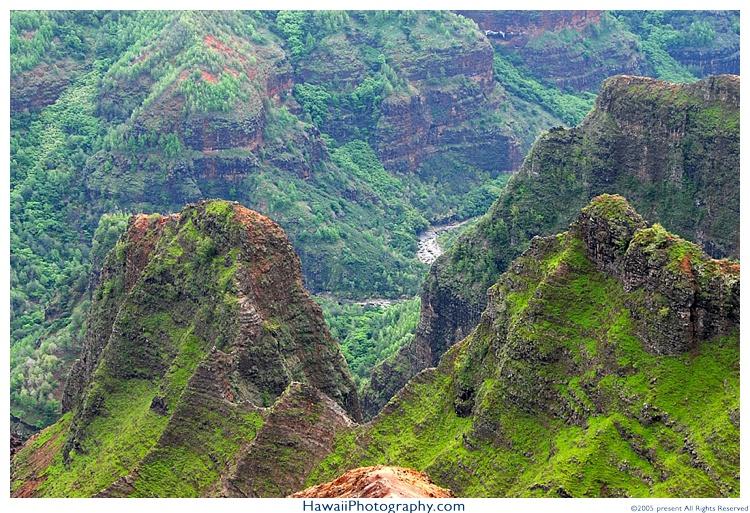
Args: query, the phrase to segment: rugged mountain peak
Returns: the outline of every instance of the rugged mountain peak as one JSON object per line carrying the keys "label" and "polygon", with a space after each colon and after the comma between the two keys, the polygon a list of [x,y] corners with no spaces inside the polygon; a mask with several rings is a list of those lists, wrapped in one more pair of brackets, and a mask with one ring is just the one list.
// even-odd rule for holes
{"label": "rugged mountain peak", "polygon": [[[302,283],[300,262],[282,228],[263,215],[229,201],[203,201],[185,207],[178,216],[133,216],[128,229],[104,261],[100,284],[92,298],[89,326],[81,359],[75,364],[66,391],[66,415],[54,426],[56,446],[46,445],[47,465],[59,466],[64,477],[37,490],[23,492],[38,495],[95,494],[151,496],[221,494],[220,483],[237,464],[262,424],[264,413],[294,380],[307,383],[292,396],[318,394],[318,401],[347,419],[361,420],[355,385],[342,355],[326,325],[320,308],[313,302]],[[184,482],[173,472],[175,459],[183,461],[185,470],[194,464],[195,481]],[[24,456],[19,463],[17,483],[28,482]],[[95,477],[81,470],[98,465]]]}
{"label": "rugged mountain peak", "polygon": [[614,274],[618,273],[620,263],[636,231],[647,226],[641,218],[622,196],[605,194],[594,198],[589,205],[583,209],[573,229],[583,241],[588,258],[597,263],[598,269]]}
{"label": "rugged mountain peak", "polygon": [[634,306],[632,311],[638,327],[638,336],[649,350],[659,354],[677,354],[690,350],[698,344],[715,336],[726,335],[739,328],[740,265],[731,261],[710,259],[698,246],[666,232],[659,224],[636,232],[623,259],[620,280],[626,292],[642,291],[642,304]]}
{"label": "rugged mountain peak", "polygon": [[[223,326],[211,325],[212,317],[183,317],[180,322],[201,325],[203,342],[212,349],[235,354],[237,370],[244,377],[230,396],[242,397],[259,406],[277,397],[295,376],[321,388],[358,419],[357,399],[343,359],[327,330],[320,311],[302,285],[300,262],[282,228],[266,217],[234,202],[202,201],[186,207],[181,215],[161,216],[134,216],[125,235],[104,264],[100,288],[95,295],[92,310],[94,317],[103,318],[101,309],[115,312],[114,325],[110,330],[90,330],[79,368],[86,362],[96,362],[85,369],[83,381],[88,385],[103,351],[119,359],[112,347],[118,335],[129,340],[128,349],[146,343],[118,323],[124,310],[131,308],[173,319],[187,311],[207,309],[206,300],[219,302]],[[189,307],[183,303],[191,299],[197,303]],[[119,303],[119,309],[109,308],[113,303]],[[76,393],[71,390],[65,394],[70,398]],[[71,408],[72,398],[65,404]]]}
{"label": "rugged mountain peak", "polygon": [[349,470],[334,481],[307,488],[288,496],[294,498],[455,498],[453,492],[447,489],[436,486],[427,474],[406,468],[377,465]]}
{"label": "rugged mountain peak", "polygon": [[[523,164],[485,216],[432,265],[423,287],[421,316],[415,339],[375,369],[370,390],[365,390],[363,404],[371,416],[411,377],[425,367],[434,366],[447,348],[465,338],[477,324],[487,303],[487,290],[537,235],[542,237],[566,230],[593,198],[603,194],[619,194],[627,198],[645,220],[693,242],[712,258],[739,257],[739,76],[727,75],[711,77],[689,84],[674,84],[650,78],[621,75],[604,80],[594,109],[580,125],[571,129],[555,128],[538,138]],[[622,205],[611,196],[600,205],[591,205],[590,214],[606,207],[624,216],[622,225],[594,215],[579,227],[585,231],[595,261],[614,272],[630,235],[641,226],[633,214],[618,210]],[[655,350],[669,350],[663,341],[654,345]],[[600,228],[609,235],[599,238]],[[616,248],[609,243],[617,241],[622,245]]]}

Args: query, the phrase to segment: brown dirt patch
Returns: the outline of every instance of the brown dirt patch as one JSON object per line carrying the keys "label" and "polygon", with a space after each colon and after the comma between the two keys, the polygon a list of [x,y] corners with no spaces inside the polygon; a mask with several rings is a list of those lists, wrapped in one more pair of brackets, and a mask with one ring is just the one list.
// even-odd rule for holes
{"label": "brown dirt patch", "polygon": [[[11,497],[16,497],[23,498],[34,497],[37,489],[48,477],[45,475],[39,475],[51,465],[52,461],[58,450],[57,440],[67,433],[67,428],[61,430],[58,434],[49,440],[38,449],[28,454],[24,461],[19,463],[23,466],[17,478],[22,481],[21,485],[11,493]],[[27,441],[26,446],[33,443],[45,432],[43,431],[34,435]],[[52,426],[46,429],[52,429],[56,426]]]}
{"label": "brown dirt patch", "polygon": [[681,269],[686,276],[693,278],[693,275],[690,262],[691,254],[687,252],[683,257],[680,265]]}

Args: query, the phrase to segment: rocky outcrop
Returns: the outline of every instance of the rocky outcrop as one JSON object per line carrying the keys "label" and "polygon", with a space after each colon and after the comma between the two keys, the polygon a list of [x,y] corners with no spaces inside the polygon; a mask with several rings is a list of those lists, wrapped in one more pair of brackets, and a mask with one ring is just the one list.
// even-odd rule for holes
{"label": "rocky outcrop", "polygon": [[73,61],[62,61],[54,63],[41,63],[33,69],[20,74],[11,78],[10,87],[10,108],[12,113],[17,113],[23,111],[37,111],[55,102],[63,91],[71,84],[75,76],[81,69],[81,65]]}
{"label": "rocky outcrop", "polygon": [[73,364],[62,395],[61,407],[64,414],[79,405],[86,386],[91,382],[94,372],[98,367],[104,350],[111,338],[117,316],[127,293],[131,290],[142,274],[150,255],[163,233],[164,226],[171,219],[175,222],[179,217],[174,215],[169,217],[136,215],[129,220],[127,233],[120,241],[118,246],[121,253],[118,258],[107,258],[98,276],[99,284],[106,283],[110,284],[110,290],[115,285],[121,289],[119,294],[107,294],[99,287],[95,292],[89,316],[89,324],[82,354]]}
{"label": "rocky outcrop", "polygon": [[405,344],[392,356],[375,366],[368,383],[362,391],[361,404],[365,418],[371,418],[414,376],[422,370],[436,365],[446,350],[469,335],[480,319],[483,309],[482,301],[478,299],[469,303],[461,296],[456,295],[454,290],[440,285],[444,281],[435,279],[434,272],[440,270],[433,264],[427,279],[440,288],[424,287],[422,292],[420,318],[415,338]]}
{"label": "rocky outcrop", "polygon": [[446,349],[472,331],[486,305],[486,291],[535,235],[547,235],[565,229],[592,198],[603,193],[624,194],[647,221],[661,223],[665,229],[694,241],[713,258],[739,257],[739,76],[711,77],[691,84],[677,85],[642,77],[618,76],[604,81],[594,110],[580,126],[572,129],[553,129],[538,139],[522,166],[484,218],[459,238],[455,245],[432,265],[423,288],[420,322],[415,339],[374,371],[372,384],[364,393],[367,415],[372,415],[415,373],[428,366],[435,365]]}
{"label": "rocky outcrop", "polygon": [[[333,412],[335,418],[361,420],[356,389],[341,352],[329,333],[321,312],[302,285],[300,261],[281,228],[266,217],[229,201],[204,201],[186,207],[179,216],[134,216],[123,236],[106,259],[91,306],[91,317],[81,359],[75,363],[63,400],[66,416],[64,443],[58,443],[53,465],[65,465],[68,477],[56,481],[57,487],[73,481],[83,495],[126,496],[208,495],[221,493],[220,480],[231,475],[264,421],[265,412],[293,381],[301,381],[267,418],[271,424],[306,400],[314,402],[310,415],[317,418],[323,410]],[[77,468],[91,458],[115,458],[84,484],[76,481]],[[33,491],[33,495],[58,495],[67,493],[58,488]],[[313,425],[329,436],[336,431],[330,424]],[[182,481],[181,469],[194,474],[194,481]],[[296,482],[279,494],[283,495],[299,488]],[[322,442],[310,441],[314,449]],[[118,428],[105,427],[112,421]]]}
{"label": "rocky outcrop", "polygon": [[603,195],[593,199],[590,205],[583,209],[578,220],[571,228],[571,233],[581,238],[587,256],[596,266],[599,271],[616,278],[626,293],[639,293],[638,297],[627,301],[636,324],[637,335],[647,350],[657,354],[678,354],[686,352],[706,340],[731,333],[739,327],[739,264],[711,259],[697,246],[668,233],[659,224],[647,228],[641,217],[619,196]]}
{"label": "rocky outcrop", "polygon": [[263,425],[244,440],[238,440],[236,451],[230,454],[222,454],[214,449],[203,456],[206,463],[215,468],[218,478],[200,491],[200,495],[218,497],[281,497],[303,486],[305,477],[331,452],[337,435],[356,424],[351,417],[336,403],[316,388],[294,381],[269,409],[254,408],[250,405],[234,404],[222,399],[222,379],[216,380],[217,369],[214,363],[218,363],[220,370],[222,362],[215,359],[211,366],[202,366],[190,381],[183,407],[172,416],[156,446],[130,474],[120,478],[107,488],[97,493],[95,497],[138,497],[195,495],[189,492],[190,488],[169,482],[180,478],[154,475],[168,461],[173,461],[191,445],[210,445],[214,442],[194,430],[196,422],[209,423],[203,429],[220,429],[230,440],[239,434],[217,419],[230,419],[241,424],[245,415],[256,415],[257,422]]}
{"label": "rocky outcrop", "polygon": [[331,453],[337,436],[346,429],[356,425],[351,417],[336,403],[313,387],[299,383],[293,383],[271,410],[245,456],[240,459],[236,469],[224,484],[222,495],[230,497],[277,497],[286,495],[304,486],[306,476],[327,456]]}
{"label": "rocky outcrop", "polygon": [[379,466],[359,468],[348,471],[332,482],[310,487],[288,496],[292,498],[455,498],[454,494],[449,490],[436,486],[427,474],[406,468]]}

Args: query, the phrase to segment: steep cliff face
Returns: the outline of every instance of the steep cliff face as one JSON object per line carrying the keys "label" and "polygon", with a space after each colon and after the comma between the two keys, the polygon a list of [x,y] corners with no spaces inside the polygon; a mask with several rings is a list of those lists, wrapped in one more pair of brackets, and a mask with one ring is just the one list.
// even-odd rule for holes
{"label": "steep cliff face", "polygon": [[[311,52],[295,62],[295,70],[302,83],[319,87],[338,99],[327,102],[327,116],[318,123],[322,131],[344,141],[364,134],[388,171],[422,174],[435,158],[448,155],[466,165],[478,167],[494,176],[516,169],[520,163],[520,143],[504,123],[498,123],[489,114],[500,109],[502,91],[496,90],[493,74],[493,50],[489,42],[472,24],[461,21],[453,13],[353,13],[335,30],[320,30]],[[375,99],[369,106],[360,99],[372,94]],[[354,100],[345,97],[355,92]]]}
{"label": "steep cliff face", "polygon": [[[489,91],[483,91],[485,80],[475,81],[471,80],[442,89],[428,87],[409,97],[394,95],[383,101],[374,144],[380,160],[390,170],[401,172],[419,172],[428,167],[430,159],[449,153],[469,166],[478,167],[495,175],[501,172],[510,172],[520,166],[520,142],[504,129],[479,129],[468,121],[481,118],[485,113],[498,110],[501,106],[501,98],[492,90],[491,83]],[[492,77],[492,59],[482,71]]]}
{"label": "steep cliff face", "polygon": [[324,481],[346,468],[386,461],[428,472],[438,485],[451,488],[458,496],[636,497],[699,496],[739,496],[739,265],[711,258],[694,245],[645,222],[622,197],[605,195],[595,198],[565,233],[536,239],[489,290],[487,307],[474,333],[447,351],[436,368],[426,369],[413,378],[366,427],[341,436],[334,452],[315,472],[313,481]]}
{"label": "steep cliff face", "polygon": [[739,256],[739,76],[710,77],[692,84],[676,85],[648,78],[621,76],[604,81],[593,111],[580,126],[569,130],[554,129],[540,137],[517,173],[484,218],[433,264],[423,287],[420,323],[413,343],[374,372],[373,386],[363,394],[368,416],[373,414],[417,371],[435,364],[445,350],[472,331],[486,305],[485,292],[534,236],[550,234],[565,228],[592,197],[605,192],[625,194],[647,220],[661,223],[666,229],[694,241],[713,257]]}
{"label": "steep cliff face", "polygon": [[611,22],[602,25],[602,11],[481,11],[456,11],[461,15],[471,18],[483,29],[492,42],[516,54],[542,77],[553,81],[561,88],[570,87],[579,91],[595,89],[604,78],[617,74],[650,74],[652,70],[644,53],[640,50],[635,36],[613,26]]}
{"label": "steep cliff face", "polygon": [[455,11],[475,21],[500,53],[512,56],[515,62],[521,61],[539,77],[553,81],[562,88],[570,87],[577,90],[594,90],[604,78],[618,74],[645,75],[677,81],[687,81],[712,75],[731,74],[739,75],[739,11]]}
{"label": "steep cliff face", "polygon": [[626,293],[638,293],[626,301],[634,321],[636,335],[649,353],[679,355],[712,338],[730,334],[739,326],[739,264],[711,259],[697,246],[669,233],[660,225],[656,224],[649,228],[621,196],[602,195],[594,199],[582,212],[570,233],[582,240],[587,258],[596,265],[597,270],[618,280]]}
{"label": "steep cliff face", "polygon": [[81,71],[81,65],[73,61],[63,61],[50,64],[44,64],[13,77],[10,83],[10,108],[13,113],[38,110],[54,103],[60,95],[71,83],[76,73]]}
{"label": "steep cliff face", "polygon": [[557,32],[566,29],[583,30],[587,25],[600,23],[602,11],[590,10],[523,11],[511,10],[494,11],[480,10],[464,11],[458,10],[458,14],[471,18],[478,24],[481,29],[490,33],[486,34],[503,42],[513,42],[517,38],[539,36],[548,31]]}
{"label": "steep cliff face", "polygon": [[444,49],[433,54],[429,60],[418,59],[414,62],[405,63],[405,69],[411,88],[411,96],[392,95],[383,102],[375,136],[375,146],[379,158],[388,169],[401,172],[413,172],[420,169],[432,158],[446,152],[454,154],[467,165],[478,167],[493,174],[512,171],[520,165],[520,143],[512,137],[505,126],[479,130],[468,121],[476,121],[501,108],[501,100],[496,93],[493,74],[493,51],[486,39],[479,39],[473,44]]}
{"label": "steep cliff face", "polygon": [[[263,38],[248,38],[217,24],[215,18],[204,13],[178,15],[160,36],[141,48],[128,73],[109,73],[100,93],[104,112],[116,120],[125,106],[132,108],[131,121],[126,138],[131,140],[128,147],[102,152],[89,161],[87,186],[97,195],[102,178],[102,169],[106,164],[123,173],[133,173],[133,166],[151,169],[155,160],[161,160],[159,167],[166,166],[166,176],[146,178],[142,194],[148,195],[166,188],[170,205],[196,201],[201,197],[201,189],[214,181],[235,183],[258,171],[261,161],[258,154],[263,145],[270,110],[281,102],[281,94],[287,95],[294,85],[293,69],[284,51],[276,42]],[[304,178],[310,178],[311,166],[317,164],[321,156],[319,134],[304,138],[296,134],[291,141],[303,152],[312,155],[311,159],[297,159],[294,164],[302,163],[297,172]],[[175,66],[156,83],[151,76],[154,63],[160,60],[184,64]],[[162,147],[166,154],[158,157],[154,154],[155,147]],[[223,20],[228,23],[236,22],[229,14]],[[268,154],[278,153],[268,144]],[[169,134],[170,142],[163,140]]]}
{"label": "steep cliff face", "polygon": [[740,55],[739,40],[722,47],[709,49],[703,48],[693,48],[689,47],[676,49],[670,52],[670,55],[686,67],[700,70],[701,75],[739,74],[740,68]]}
{"label": "steep cliff face", "polygon": [[[33,446],[17,459],[16,485],[23,494],[44,496],[91,495],[105,489],[103,495],[204,495],[221,493],[221,478],[228,477],[261,425],[267,408],[295,381],[304,382],[344,416],[361,419],[355,386],[339,349],[331,337],[320,310],[302,286],[300,262],[282,229],[272,221],[233,202],[211,201],[188,206],[178,216],[133,216],[127,231],[105,261],[92,305],[90,322],[81,359],[74,365],[62,402],[67,413],[56,427],[54,454],[45,462],[62,473],[51,481],[40,478],[40,487],[27,488],[28,475],[46,475],[50,469],[29,467],[39,446]],[[184,481],[182,471],[193,473],[193,480]]]}

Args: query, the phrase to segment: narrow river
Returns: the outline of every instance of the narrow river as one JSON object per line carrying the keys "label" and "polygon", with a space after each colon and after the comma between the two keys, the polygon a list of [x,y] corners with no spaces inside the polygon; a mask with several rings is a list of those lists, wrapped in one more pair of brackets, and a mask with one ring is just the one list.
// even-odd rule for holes
{"label": "narrow river", "polygon": [[[457,228],[468,221],[454,223],[441,225],[433,225],[419,236],[418,245],[418,250],[415,256],[420,261],[430,265],[445,251],[439,244],[437,239],[440,234]],[[381,307],[386,307],[398,302],[404,301],[407,299],[400,299],[396,300],[381,298],[374,298],[369,300],[359,301],[355,304],[366,305],[375,305]]]}
{"label": "narrow river", "polygon": [[438,244],[437,238],[439,234],[450,231],[460,226],[466,222],[439,225],[432,226],[421,235],[420,235],[418,243],[419,248],[416,254],[417,259],[427,264],[432,264],[444,251],[442,247]]}
{"label": "narrow river", "polygon": [[[418,250],[415,256],[420,261],[431,265],[444,251],[437,241],[437,237],[442,233],[450,231],[466,223],[467,221],[441,225],[433,225],[419,236],[418,245]],[[349,302],[364,306],[368,305],[377,306],[382,308],[387,307],[393,304],[409,300],[409,298],[393,299],[379,298],[375,298],[359,301],[343,300],[335,298],[326,292],[319,295],[329,300]]]}

